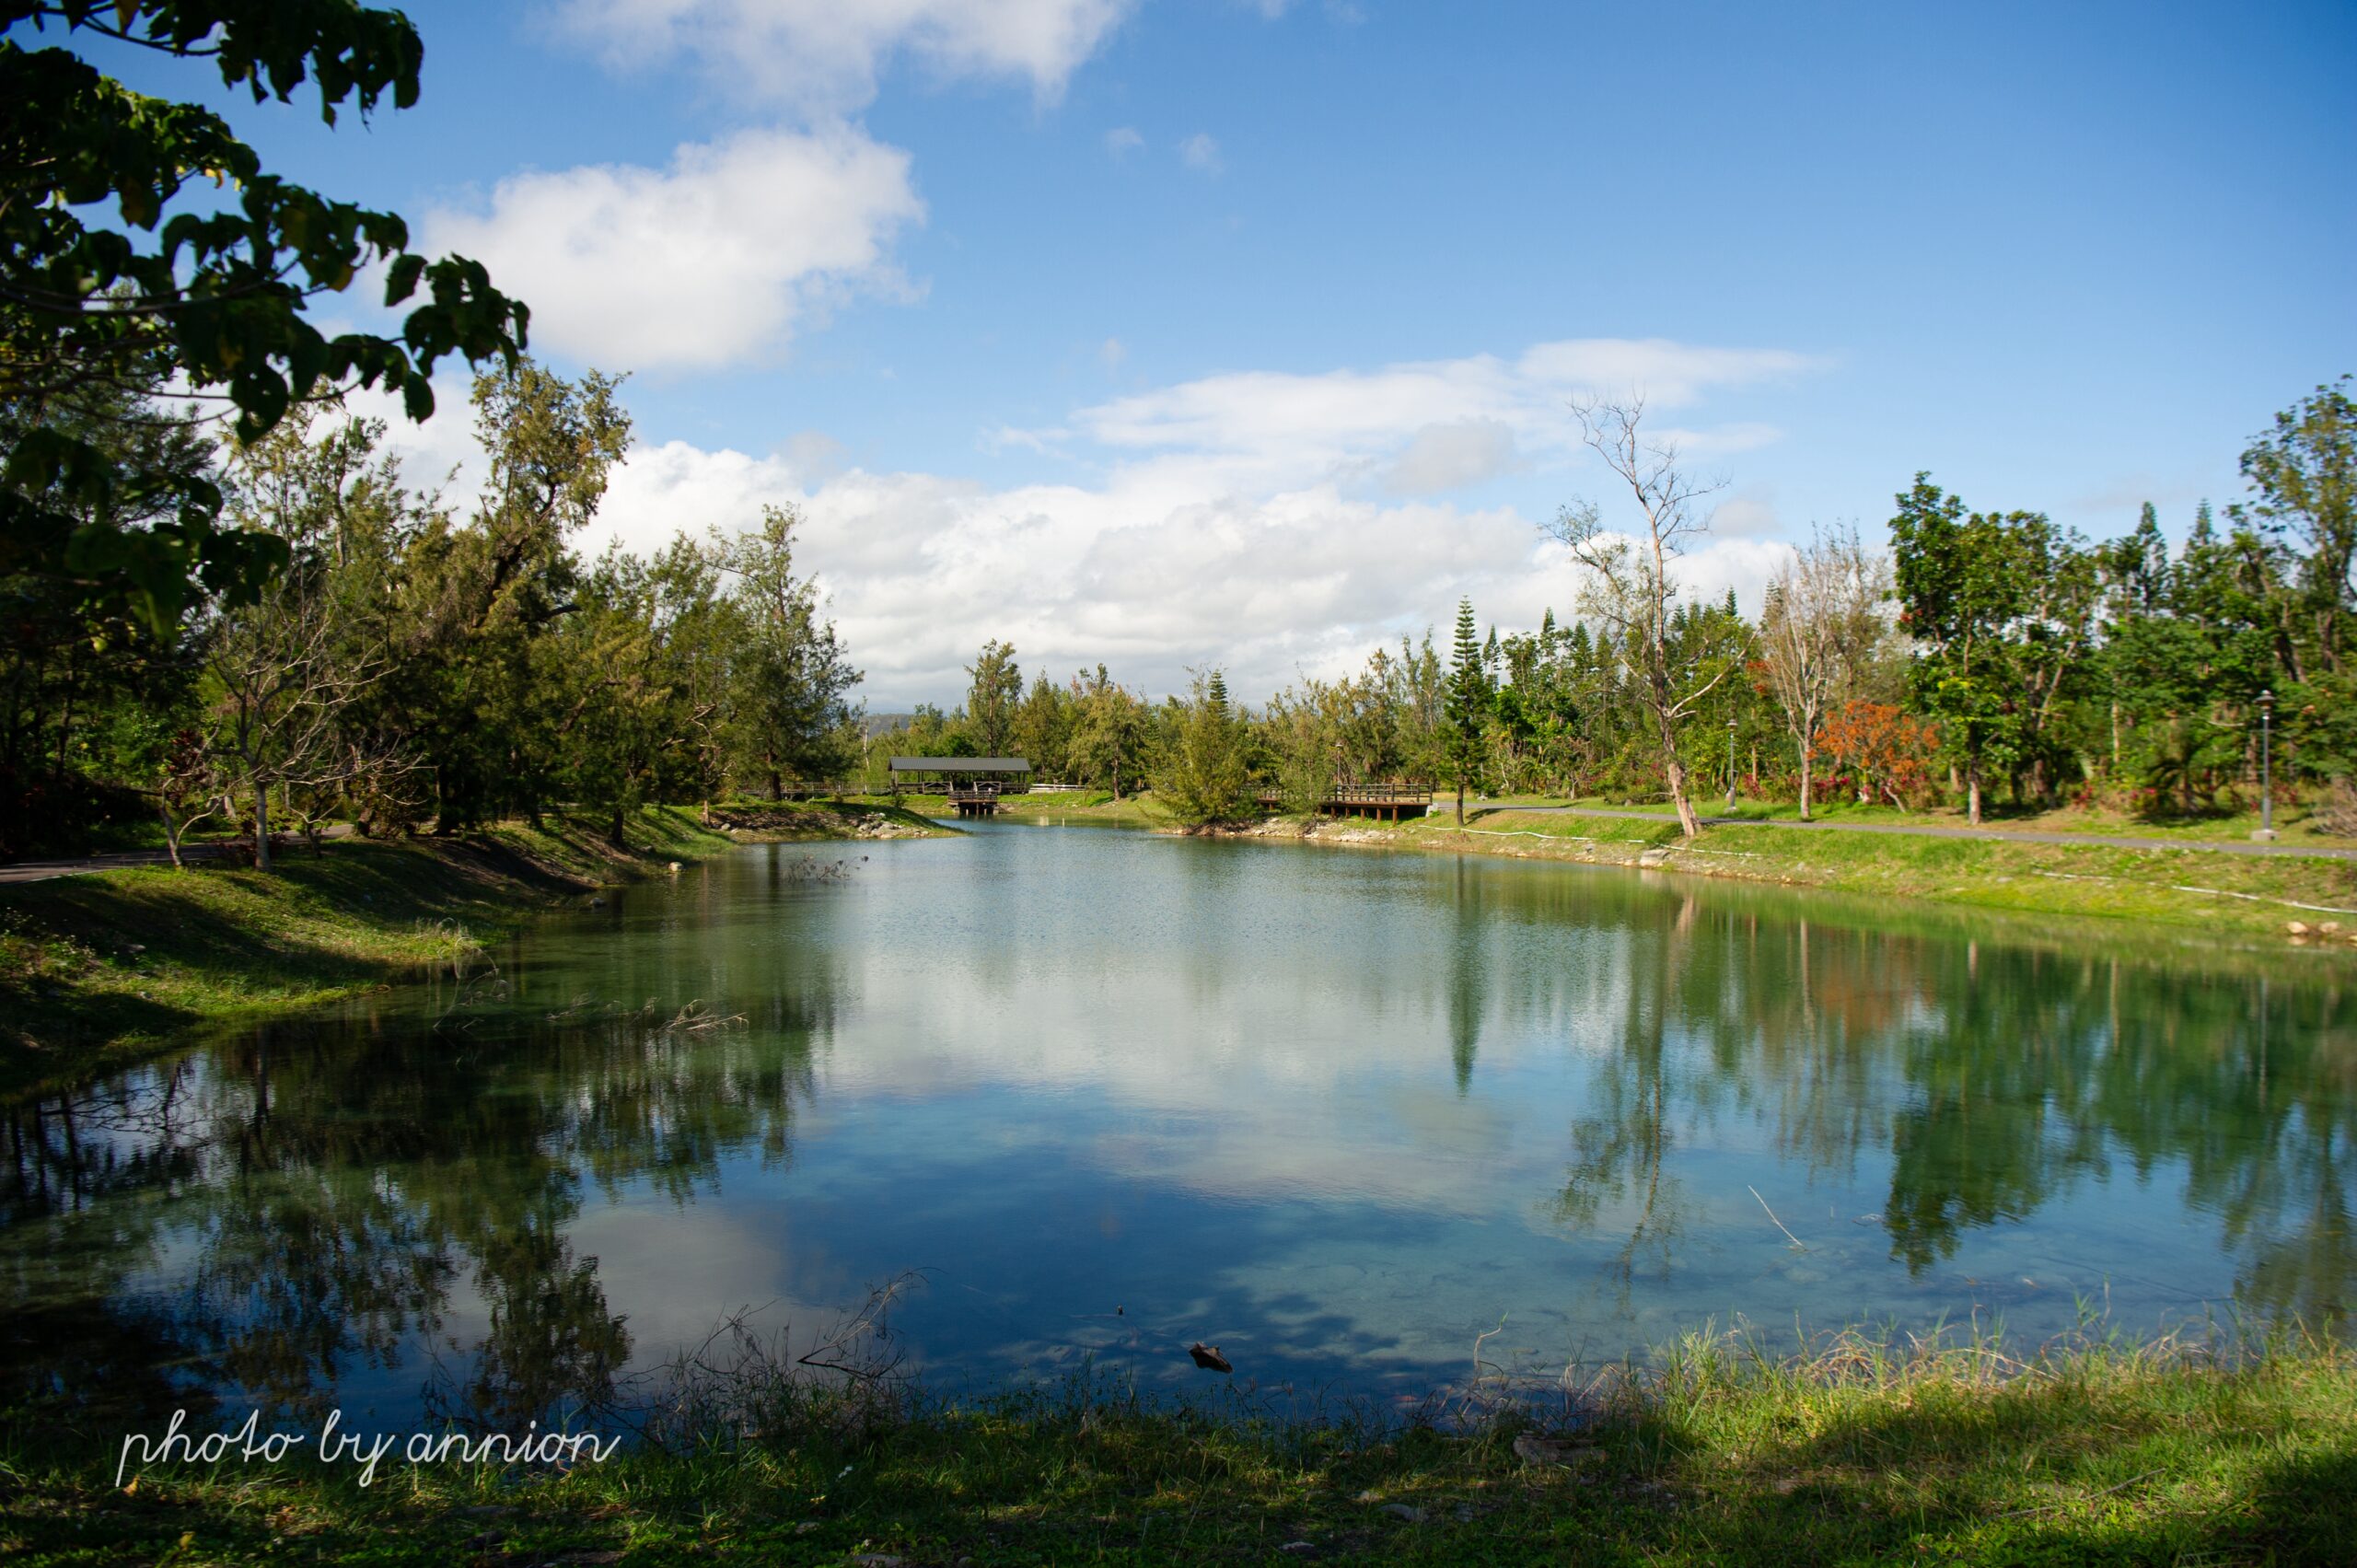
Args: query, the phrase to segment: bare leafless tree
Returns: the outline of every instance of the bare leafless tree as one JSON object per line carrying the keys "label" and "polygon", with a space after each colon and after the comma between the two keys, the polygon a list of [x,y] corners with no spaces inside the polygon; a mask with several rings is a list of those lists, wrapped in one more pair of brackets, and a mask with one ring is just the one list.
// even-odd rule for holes
{"label": "bare leafless tree", "polygon": [[1891,586],[1888,561],[1864,550],[1852,525],[1814,532],[1809,545],[1781,567],[1768,584],[1760,630],[1762,650],[1771,685],[1796,744],[1800,763],[1799,806],[1803,821],[1811,818],[1813,755],[1824,716],[1889,631],[1880,608]]}
{"label": "bare leafless tree", "polygon": [[1562,508],[1549,528],[1585,571],[1577,609],[1630,665],[1639,695],[1651,716],[1681,830],[1691,839],[1701,827],[1690,799],[1678,742],[1680,726],[1734,666],[1727,658],[1674,658],[1670,644],[1670,618],[1678,589],[1674,565],[1709,528],[1709,517],[1697,509],[1702,499],[1724,486],[1724,481],[1699,477],[1679,465],[1675,441],[1651,439],[1642,432],[1643,397],[1621,402],[1582,397],[1570,404],[1586,443],[1628,488],[1643,517],[1643,528],[1631,533],[1606,526],[1595,503],[1580,500]]}

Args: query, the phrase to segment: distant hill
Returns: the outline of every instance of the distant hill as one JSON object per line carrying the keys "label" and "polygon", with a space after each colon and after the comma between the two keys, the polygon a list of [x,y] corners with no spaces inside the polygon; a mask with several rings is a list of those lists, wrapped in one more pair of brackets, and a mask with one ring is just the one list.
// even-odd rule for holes
{"label": "distant hill", "polygon": [[910,713],[894,713],[874,714],[864,714],[861,722],[863,736],[869,738],[906,728],[911,724],[915,715]]}

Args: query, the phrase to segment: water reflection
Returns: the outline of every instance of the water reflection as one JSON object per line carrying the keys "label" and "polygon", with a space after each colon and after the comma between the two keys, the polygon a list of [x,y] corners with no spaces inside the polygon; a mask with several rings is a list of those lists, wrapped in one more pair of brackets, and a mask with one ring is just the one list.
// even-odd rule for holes
{"label": "water reflection", "polygon": [[[2131,1318],[2231,1296],[2250,1311],[2337,1318],[2357,1283],[2349,1148],[2357,1114],[2357,1028],[2335,970],[2282,958],[2066,951],[1953,917],[1575,868],[1009,829],[952,844],[881,845],[847,884],[815,885],[772,848],[538,929],[489,976],[443,980],[197,1046],[164,1063],[8,1108],[0,1233],[6,1394],[97,1421],[218,1397],[302,1420],[354,1400],[500,1425],[605,1399],[618,1376],[757,1295],[822,1304],[919,1264],[946,1282],[915,1326],[935,1365],[987,1376],[1086,1351],[1157,1356],[1163,1338],[1202,1331],[1278,1374],[1354,1387],[1407,1386],[1453,1370],[1473,1329],[1512,1313],[1533,1356],[1617,1351],[1715,1313],[1825,1322],[2002,1309],[2034,1327],[2102,1283]],[[1759,1210],[1771,1201],[1812,1247],[1795,1255]],[[1120,1337],[1082,1325],[1118,1299],[1132,1304]]]}

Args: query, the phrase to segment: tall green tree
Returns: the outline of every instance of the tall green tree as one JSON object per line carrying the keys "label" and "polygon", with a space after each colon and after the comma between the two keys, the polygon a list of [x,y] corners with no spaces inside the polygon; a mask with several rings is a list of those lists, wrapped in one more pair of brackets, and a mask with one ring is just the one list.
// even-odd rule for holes
{"label": "tall green tree", "polygon": [[2275,679],[2273,603],[2281,586],[2272,551],[2247,528],[2220,539],[2206,504],[2200,508],[2183,550],[2173,558],[2149,506],[2135,533],[2098,552],[2105,578],[2105,617],[2093,692],[2103,702],[2102,739],[2113,775],[2141,792],[2136,802],[2148,813],[2173,807],[2189,814],[2206,806],[2243,766],[2260,693]]}
{"label": "tall green tree", "polygon": [[399,665],[387,682],[387,724],[417,739],[434,773],[439,829],[453,832],[510,811],[536,814],[551,800],[560,757],[552,731],[563,716],[541,691],[534,652],[561,618],[577,612],[581,566],[567,541],[597,515],[611,468],[627,448],[632,423],[616,398],[619,380],[592,370],[573,382],[527,360],[511,372],[480,376],[474,386],[477,436],[487,459],[488,478],[474,513],[462,522],[444,513],[430,517],[405,557]]}
{"label": "tall green tree", "polygon": [[1977,826],[1981,819],[1985,772],[1993,764],[2009,767],[2020,753],[2021,718],[2009,691],[2012,632],[2026,605],[2025,566],[2013,520],[1994,514],[1971,514],[1961,500],[1933,484],[1927,472],[1918,474],[1912,489],[1897,496],[1898,510],[1891,521],[1895,582],[1904,629],[1922,645],[1913,684],[1918,709],[1935,720],[1965,775],[1968,819]]}
{"label": "tall green tree", "polygon": [[[446,355],[512,365],[524,344],[528,314],[470,260],[416,255],[400,215],[330,199],[276,175],[209,110],[133,91],[73,52],[84,40],[211,65],[226,87],[284,103],[308,81],[328,124],[347,103],[362,113],[416,103],[424,45],[405,16],[340,0],[0,0],[0,401],[16,429],[0,472],[0,569],[60,573],[116,593],[157,631],[178,617],[194,587],[250,596],[286,558],[284,540],[268,532],[220,528],[221,493],[206,477],[110,453],[87,430],[122,391],[172,379],[226,406],[240,441],[256,442],[296,402],[344,386],[382,386],[399,390],[412,419],[433,412],[432,371]],[[416,300],[397,334],[320,331],[307,308],[379,268],[387,308]],[[154,515],[146,527],[120,526],[126,508]]]}
{"label": "tall green tree", "polygon": [[1156,795],[1182,824],[1199,826],[1234,820],[1244,815],[1250,800],[1246,766],[1244,728],[1229,702],[1223,673],[1216,669],[1195,675],[1156,778]]}
{"label": "tall green tree", "polygon": [[1485,728],[1492,711],[1492,687],[1469,598],[1461,598],[1457,618],[1442,730],[1442,755],[1447,776],[1455,787],[1455,818],[1460,827],[1465,821],[1465,800],[1469,786],[1479,786],[1485,755]]}
{"label": "tall green tree", "polygon": [[831,622],[823,617],[815,584],[794,571],[794,536],[801,518],[792,506],[769,505],[759,527],[737,540],[726,558],[744,638],[734,674],[731,723],[744,763],[778,796],[784,777],[833,778],[849,771],[858,755],[849,693],[860,679]]}
{"label": "tall green tree", "polygon": [[970,681],[966,711],[967,719],[982,756],[1006,756],[1012,743],[1024,691],[1015,647],[993,638],[984,645],[973,667],[967,667]]}
{"label": "tall green tree", "polygon": [[1068,772],[1068,749],[1074,720],[1074,702],[1069,693],[1050,680],[1043,671],[1035,678],[1013,722],[1014,744],[1031,763],[1036,776],[1062,780]]}
{"label": "tall green tree", "polygon": [[1077,714],[1068,753],[1074,772],[1086,783],[1106,784],[1117,800],[1122,797],[1124,779],[1137,783],[1145,772],[1151,727],[1143,702],[1111,679],[1106,667],[1099,663],[1092,675],[1085,672],[1072,683]]}
{"label": "tall green tree", "polygon": [[2357,402],[2351,399],[2351,377],[2344,375],[2277,416],[2272,429],[2254,441],[2242,455],[2241,470],[2256,495],[2250,509],[2262,521],[2291,535],[2305,551],[2295,579],[2295,599],[2305,622],[2304,635],[2288,645],[2286,661],[2294,679],[2306,679],[2312,661],[2337,677],[2351,674],[2351,626],[2357,611]]}
{"label": "tall green tree", "polygon": [[[192,723],[195,645],[177,622],[157,628],[108,585],[49,569],[19,554],[15,567],[0,568],[0,855],[81,852],[109,822],[145,816],[164,798],[157,794],[180,734]],[[55,486],[39,499],[82,528],[138,532],[171,522],[174,485],[215,482],[218,464],[215,443],[202,428],[183,420],[143,418],[155,404],[155,387],[93,389],[75,409],[53,405],[44,417],[121,471],[165,473],[171,482],[145,491],[119,485],[99,498]],[[24,406],[0,404],[0,447],[11,447],[24,435]],[[145,804],[124,792],[150,792]]]}

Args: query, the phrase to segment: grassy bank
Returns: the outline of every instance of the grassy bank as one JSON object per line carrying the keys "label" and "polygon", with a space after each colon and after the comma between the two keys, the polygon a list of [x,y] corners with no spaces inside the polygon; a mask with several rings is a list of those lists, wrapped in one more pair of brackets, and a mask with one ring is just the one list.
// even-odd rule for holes
{"label": "grassy bank", "polygon": [[[1073,790],[1005,796],[999,801],[999,815],[1005,819],[1068,824],[1075,823],[1158,829],[1172,826],[1175,819],[1149,795],[1132,793],[1116,801],[1109,791]],[[901,803],[909,808],[930,817],[947,817],[951,812],[946,796],[902,794]]]}
{"label": "grassy bank", "polygon": [[1511,1407],[1461,1427],[1268,1420],[1237,1389],[1193,1410],[1145,1405],[1102,1389],[935,1407],[879,1395],[804,1394],[761,1410],[761,1435],[737,1436],[744,1418],[559,1473],[449,1463],[389,1467],[363,1490],[351,1464],[183,1463],[138,1469],[129,1490],[114,1486],[120,1434],[90,1434],[80,1446],[17,1431],[0,1472],[0,1551],[27,1564],[152,1562],[955,1563],[1237,1562],[1785,1563],[2342,1563],[2357,1560],[2357,1367],[2345,1349],[2301,1339],[2225,1362],[2186,1345],[2080,1344],[2016,1362],[1991,1344],[1906,1348],[1848,1335],[1781,1361],[1726,1338],[1691,1340],[1643,1368],[1584,1380],[1573,1421]]}
{"label": "grassy bank", "polygon": [[814,842],[861,838],[954,837],[958,830],[930,820],[925,813],[882,799],[864,799],[785,802],[750,799],[716,803],[712,808],[712,822],[738,842]]}
{"label": "grassy bank", "polygon": [[[2098,805],[2033,807],[1991,805],[1975,831],[1996,834],[2038,832],[2162,839],[2192,842],[2248,842],[2263,822],[2256,807],[2193,815],[2145,816]],[[1811,818],[1821,822],[1966,829],[1972,827],[1961,807],[1908,810],[1879,804],[1861,805],[1851,799],[1817,800]],[[2318,818],[2316,800],[2282,801],[2272,815],[2279,842],[2287,845],[2357,849],[2357,838],[2332,835]],[[1771,822],[1797,821],[1797,802],[1740,799],[1730,812],[1720,796],[1703,796],[1695,804],[1704,819]],[[1527,804],[1573,804],[1672,817],[1673,807],[1659,801],[1635,803],[1602,797],[1564,803],[1561,797],[1513,796],[1482,801],[1485,807]]]}
{"label": "grassy bank", "polygon": [[[1352,819],[1271,824],[1260,831],[1280,836],[1309,828],[1312,842],[1365,846],[1465,852],[1629,865],[1848,892],[1875,899],[1899,897],[2037,915],[2145,922],[2258,943],[2293,944],[2357,955],[2357,862],[2235,854],[2199,846],[2162,849],[1891,835],[1782,828],[1768,822],[1713,826],[1687,845],[1672,819],[1604,819],[1522,811],[1505,807],[1469,812],[1462,830],[1448,812],[1399,824]],[[2306,935],[2292,935],[2293,921],[2310,928]]]}
{"label": "grassy bank", "polygon": [[[624,846],[608,843],[604,824],[550,817],[538,828],[518,823],[448,840],[329,841],[319,853],[286,851],[273,875],[202,862],[182,872],[158,866],[110,871],[0,887],[0,1093],[17,1091],[129,1060],[195,1025],[316,1004],[438,964],[457,963],[541,906],[726,850],[742,838],[701,827],[692,809],[653,807],[626,819]],[[916,819],[881,807],[779,807],[750,838],[845,839],[877,822],[907,833],[931,830]]]}

